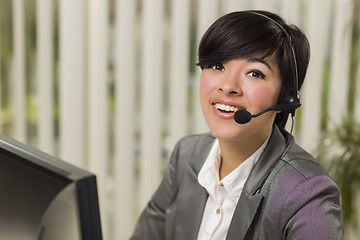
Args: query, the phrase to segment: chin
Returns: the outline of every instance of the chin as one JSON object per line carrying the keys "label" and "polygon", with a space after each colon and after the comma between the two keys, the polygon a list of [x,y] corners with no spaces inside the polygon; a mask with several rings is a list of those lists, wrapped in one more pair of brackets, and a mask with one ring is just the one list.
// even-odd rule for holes
{"label": "chin", "polygon": [[228,140],[237,140],[243,136],[244,136],[244,126],[243,126],[236,123],[229,125],[230,124],[224,125],[226,124],[213,126],[208,126],[213,136],[219,139]]}
{"label": "chin", "polygon": [[261,138],[268,135],[272,128],[272,123],[270,126],[271,121],[264,122],[259,119],[254,119],[250,122],[245,124],[239,124],[234,121],[222,122],[223,123],[216,122],[212,124],[208,124],[209,129],[213,136],[219,139],[230,141],[241,141],[245,143],[248,141],[251,141],[258,138]]}

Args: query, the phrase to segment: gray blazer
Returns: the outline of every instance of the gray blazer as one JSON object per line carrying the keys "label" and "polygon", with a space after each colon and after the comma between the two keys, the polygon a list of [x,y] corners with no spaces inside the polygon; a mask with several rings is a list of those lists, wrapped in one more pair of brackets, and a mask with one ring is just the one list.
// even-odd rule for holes
{"label": "gray blazer", "polygon": [[[338,188],[320,164],[309,154],[295,143],[292,136],[287,133],[282,133],[275,125],[267,146],[252,171],[245,185],[235,210],[227,235],[227,240],[238,239],[311,239],[322,240],[343,239]],[[141,215],[131,239],[158,240],[164,239],[173,240],[196,240],[208,194],[205,189],[199,185],[197,178],[199,172],[210,151],[214,138],[209,134],[186,137],[177,143],[173,153],[166,173],[161,184],[146,207]]]}

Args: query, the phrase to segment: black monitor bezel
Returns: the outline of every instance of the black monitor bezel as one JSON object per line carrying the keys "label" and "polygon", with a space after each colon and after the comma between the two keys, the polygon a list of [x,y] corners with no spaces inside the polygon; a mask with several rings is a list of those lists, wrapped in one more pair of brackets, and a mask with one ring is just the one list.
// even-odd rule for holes
{"label": "black monitor bezel", "polygon": [[62,182],[75,183],[77,195],[81,231],[82,239],[97,240],[102,239],[102,234],[100,214],[96,176],[88,171],[75,166],[67,162],[43,152],[33,147],[18,141],[2,134],[0,134],[0,153],[5,155],[18,162],[18,163],[26,165]]}

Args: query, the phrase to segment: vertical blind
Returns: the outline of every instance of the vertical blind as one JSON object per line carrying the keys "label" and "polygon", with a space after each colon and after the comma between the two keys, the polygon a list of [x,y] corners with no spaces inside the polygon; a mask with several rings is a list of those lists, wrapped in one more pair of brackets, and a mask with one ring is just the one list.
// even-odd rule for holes
{"label": "vertical blind", "polygon": [[[353,30],[348,26],[352,16],[347,9],[351,9],[352,0],[290,0],[199,0],[195,1],[187,0],[110,0],[106,1],[90,0],[35,1],[13,0],[11,19],[12,55],[0,66],[0,107],[0,131],[19,140],[33,145],[50,154],[57,155],[64,160],[93,172],[97,175],[104,235],[105,239],[128,239],[140,212],[160,182],[171,151],[177,140],[186,135],[208,131],[202,116],[198,100],[198,82],[200,70],[195,67],[198,44],[202,35],[212,22],[222,15],[231,11],[249,9],[260,9],[274,11],[303,29],[309,38],[312,50],[310,66],[301,94],[303,104],[296,119],[297,127],[294,134],[298,142],[311,152],[319,142],[322,131],[321,125],[323,106],[324,76],[327,64],[330,68],[329,74],[328,121],[335,124],[340,122],[346,114],[347,107],[350,42]],[[36,33],[35,57],[36,75],[27,75],[26,46],[27,37],[25,27],[27,6],[33,3],[36,19],[34,28]],[[30,120],[27,102],[31,94],[35,99],[36,118]],[[360,120],[360,101],[357,96],[355,106],[355,116]],[[35,91],[28,90],[31,83]],[[3,40],[3,30],[0,35]]]}

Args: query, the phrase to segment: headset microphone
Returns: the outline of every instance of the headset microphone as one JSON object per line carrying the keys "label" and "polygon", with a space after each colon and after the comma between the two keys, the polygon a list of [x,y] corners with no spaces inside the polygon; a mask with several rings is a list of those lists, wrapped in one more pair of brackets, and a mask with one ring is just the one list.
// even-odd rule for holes
{"label": "headset microphone", "polygon": [[282,104],[273,106],[266,109],[258,113],[253,115],[248,111],[242,109],[235,112],[234,117],[235,122],[236,122],[239,124],[245,124],[251,121],[251,119],[259,116],[267,112],[272,111],[292,112],[293,112],[293,110],[299,107],[300,107],[301,103],[296,101],[295,102],[287,104]]}

